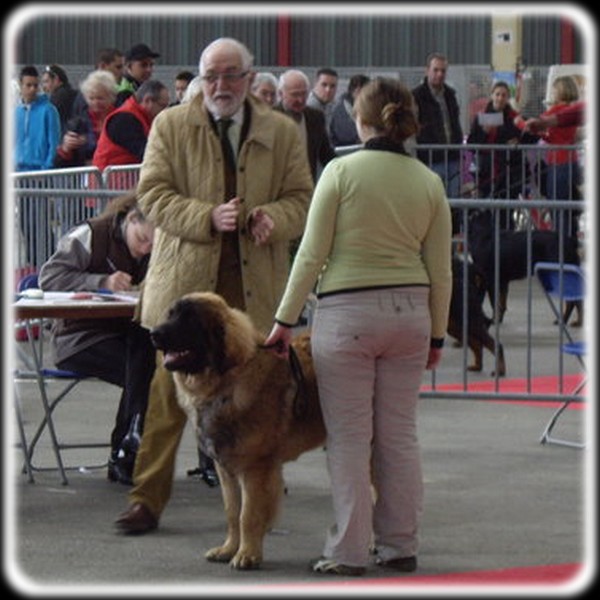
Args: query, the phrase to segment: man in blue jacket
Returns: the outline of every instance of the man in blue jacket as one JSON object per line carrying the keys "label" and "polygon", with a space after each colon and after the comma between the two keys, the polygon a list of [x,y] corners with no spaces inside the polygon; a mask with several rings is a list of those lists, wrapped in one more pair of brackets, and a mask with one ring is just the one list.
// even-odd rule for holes
{"label": "man in blue jacket", "polygon": [[[14,171],[37,171],[53,168],[54,159],[60,140],[61,127],[59,114],[56,108],[45,94],[39,94],[39,74],[35,66],[24,66],[20,72],[19,81],[21,101],[15,108],[15,130]],[[32,266],[38,266],[47,258],[48,250],[53,247],[52,233],[50,229],[47,199],[39,197],[21,197],[19,201],[19,217],[27,263]]]}
{"label": "man in blue jacket", "polygon": [[16,138],[14,167],[16,171],[44,170],[52,168],[55,154],[60,141],[60,118],[57,110],[45,94],[39,94],[39,75],[37,69],[33,66],[24,66],[20,72],[19,79],[21,101],[16,107],[15,130]]}

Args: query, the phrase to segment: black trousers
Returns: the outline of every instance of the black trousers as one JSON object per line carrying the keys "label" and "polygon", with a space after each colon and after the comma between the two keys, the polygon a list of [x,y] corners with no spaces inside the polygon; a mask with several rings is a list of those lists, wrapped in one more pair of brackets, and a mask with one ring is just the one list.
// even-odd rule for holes
{"label": "black trousers", "polygon": [[57,367],[97,378],[123,388],[113,431],[111,435],[111,449],[116,452],[129,430],[137,415],[139,434],[141,438],[148,399],[149,388],[155,367],[156,351],[150,340],[149,331],[132,321],[123,335],[101,341],[58,363]]}

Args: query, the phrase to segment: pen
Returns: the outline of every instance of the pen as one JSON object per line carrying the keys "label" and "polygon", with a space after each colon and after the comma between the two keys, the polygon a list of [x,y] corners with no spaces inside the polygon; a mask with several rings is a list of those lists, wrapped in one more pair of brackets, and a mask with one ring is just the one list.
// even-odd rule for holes
{"label": "pen", "polygon": [[106,261],[112,272],[117,272],[118,270],[117,268],[111,259],[107,257],[106,260]]}

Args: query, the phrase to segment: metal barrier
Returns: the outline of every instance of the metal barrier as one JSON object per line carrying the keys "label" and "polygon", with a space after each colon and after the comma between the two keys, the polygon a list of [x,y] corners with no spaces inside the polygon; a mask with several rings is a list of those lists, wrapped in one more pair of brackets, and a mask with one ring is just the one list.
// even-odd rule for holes
{"label": "metal barrier", "polygon": [[136,164],[137,165],[126,165],[110,166],[105,169],[102,174],[102,181],[104,189],[117,190],[130,190],[136,187],[139,179],[140,165]]}
{"label": "metal barrier", "polygon": [[[549,401],[570,398],[581,400],[582,396],[574,396],[565,391],[564,382],[565,375],[561,335],[556,336],[556,373],[558,377],[558,392],[554,394],[533,393],[533,361],[535,333],[533,329],[534,294],[539,293],[531,276],[534,260],[534,232],[542,231],[555,236],[559,251],[555,261],[562,263],[572,259],[566,252],[567,245],[576,240],[579,254],[584,254],[587,225],[583,178],[585,155],[585,145],[458,144],[442,146],[441,155],[439,145],[415,145],[410,151],[438,173],[444,181],[452,210],[455,247],[462,249],[465,268],[463,276],[462,339],[466,341],[469,321],[467,261],[472,259],[473,241],[469,225],[473,211],[489,211],[493,225],[489,232],[493,261],[492,285],[494,296],[491,301],[495,316],[500,312],[500,231],[524,232],[526,243],[524,251],[530,270],[526,280],[526,331],[520,343],[525,347],[525,390],[521,392],[500,391],[501,381],[498,372],[498,352],[496,350],[494,388],[490,392],[475,391],[469,385],[474,379],[467,370],[469,351],[468,345],[463,343],[462,366],[462,385],[456,390],[437,389],[435,373],[431,376],[431,389],[421,393],[421,397],[491,399],[509,399]],[[490,332],[497,348],[502,339],[498,318]]]}
{"label": "metal barrier", "polygon": [[[586,233],[585,202],[575,199],[583,195],[578,178],[584,155],[584,146],[466,145],[439,146],[418,146],[409,150],[432,160],[442,152],[442,160],[430,166],[441,174],[449,190],[455,189],[455,194],[448,193],[455,226],[455,251],[470,262],[474,240],[469,229],[470,219],[475,211],[488,211],[491,216],[494,259],[493,278],[495,293],[492,304],[497,315],[500,308],[499,286],[500,268],[499,264],[500,232],[506,230],[525,232],[527,261],[533,269],[533,233],[537,231],[553,231],[561,248],[558,260],[563,263],[566,258],[564,250],[567,239],[576,235],[582,249]],[[92,167],[13,174],[14,210],[14,265],[17,272],[37,271],[53,252],[57,241],[71,226],[102,211],[109,200],[136,186],[140,165],[108,167],[103,173]],[[532,394],[534,339],[532,315],[534,288],[532,278],[527,276],[527,325],[522,344],[525,348],[527,391],[522,393],[499,393],[499,375],[495,379],[495,389],[489,392],[475,392],[468,389],[471,376],[467,368],[469,349],[466,343],[463,348],[462,388],[458,390],[437,389],[434,372],[431,381],[431,389],[422,392],[423,397],[455,398],[506,398],[542,400],[562,400],[567,395],[562,386],[564,371],[560,350],[561,340],[557,338],[558,374],[561,383],[558,394]],[[566,189],[572,190],[571,197],[558,200],[544,195],[559,188],[547,174],[544,160],[549,152],[571,152],[577,159],[578,168],[569,168],[566,172],[553,174],[554,182],[566,177]],[[463,340],[468,332],[467,277],[463,277]],[[502,340],[498,321],[489,331],[496,344]],[[491,164],[493,176],[486,180],[481,164]],[[361,145],[335,149],[342,155],[358,150]],[[497,163],[505,166],[499,170],[493,166]]]}
{"label": "metal barrier", "polygon": [[[459,258],[461,272],[460,283],[462,287],[460,296],[463,300],[460,313],[462,332],[460,339],[468,340],[469,324],[472,308],[469,304],[469,272],[474,270],[481,247],[480,231],[473,227],[473,221],[482,215],[486,218],[487,236],[484,252],[488,252],[491,268],[486,288],[488,292],[492,289],[489,305],[495,318],[492,323],[489,331],[496,348],[493,355],[488,353],[494,367],[493,388],[488,390],[474,390],[469,384],[481,380],[481,376],[470,374],[468,367],[471,350],[466,342],[462,344],[462,380],[449,391],[445,385],[438,388],[435,372],[432,372],[430,389],[421,392],[421,396],[429,398],[484,399],[506,399],[540,401],[561,401],[566,398],[581,401],[583,396],[569,394],[564,383],[566,372],[561,349],[563,344],[562,330],[558,328],[552,343],[555,350],[558,393],[534,393],[533,383],[536,373],[533,364],[536,340],[540,333],[539,326],[536,332],[534,325],[534,308],[550,317],[549,308],[532,276],[534,263],[545,259],[563,264],[573,261],[579,263],[585,259],[585,247],[580,238],[565,235],[564,228],[553,231],[537,229],[531,212],[551,210],[563,215],[567,211],[585,211],[585,201],[535,200],[467,200],[455,199],[449,201],[453,211],[459,214],[463,232],[454,237],[454,256]],[[525,329],[514,337],[513,341],[525,355],[519,370],[525,370],[523,391],[507,391],[501,388],[502,377],[499,371],[500,359],[499,345],[502,341],[501,320],[502,309],[501,286],[501,246],[510,242],[510,238],[518,240],[518,246],[512,260],[526,266],[525,285]],[[520,230],[512,232],[501,227],[503,215],[511,211],[517,214],[525,215],[524,224]],[[536,258],[541,250],[554,258]]]}
{"label": "metal barrier", "polygon": [[[468,144],[444,145],[440,151],[440,145],[419,145],[411,148],[411,152],[441,176],[446,186],[447,194],[450,199],[467,198],[506,200],[528,199],[579,200],[583,198],[583,178],[585,155],[585,145],[579,145]],[[502,219],[503,226],[509,230],[524,225],[523,219],[530,217],[534,219],[535,228],[556,230],[560,214],[553,211],[554,205],[549,205],[540,212],[513,214],[512,207],[506,207]],[[564,219],[563,225],[566,231],[572,233],[577,229],[578,212],[568,210],[563,213]],[[558,160],[566,161],[558,165],[547,163]]]}
{"label": "metal barrier", "polygon": [[55,250],[58,239],[75,225],[102,212],[111,198],[122,194],[127,190],[135,188],[139,174],[140,165],[128,165],[117,167],[108,167],[103,173],[95,167],[83,167],[12,173],[12,179],[15,202],[13,235],[15,240],[13,246],[15,268],[20,271],[37,271]]}

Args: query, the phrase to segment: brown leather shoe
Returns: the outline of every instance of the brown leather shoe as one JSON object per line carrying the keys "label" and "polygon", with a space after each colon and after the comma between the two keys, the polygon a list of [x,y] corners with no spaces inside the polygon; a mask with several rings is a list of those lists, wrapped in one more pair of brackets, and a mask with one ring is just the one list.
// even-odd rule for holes
{"label": "brown leather shoe", "polygon": [[143,534],[155,529],[158,527],[158,521],[146,506],[141,503],[134,503],[123,513],[119,517],[115,522],[116,527],[126,534]]}

